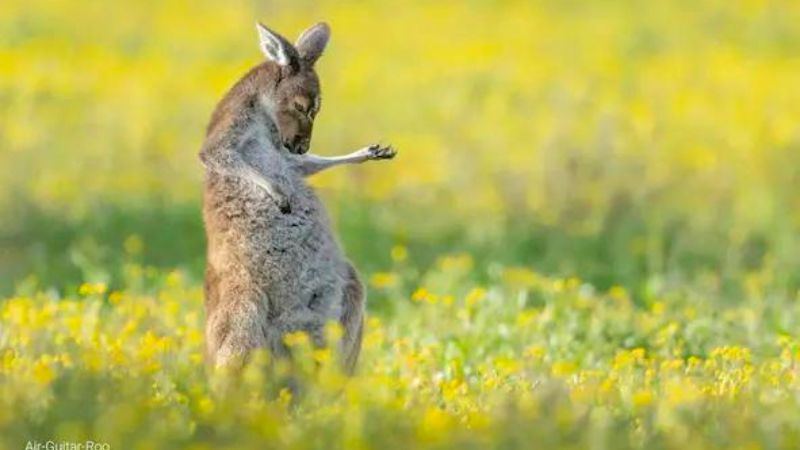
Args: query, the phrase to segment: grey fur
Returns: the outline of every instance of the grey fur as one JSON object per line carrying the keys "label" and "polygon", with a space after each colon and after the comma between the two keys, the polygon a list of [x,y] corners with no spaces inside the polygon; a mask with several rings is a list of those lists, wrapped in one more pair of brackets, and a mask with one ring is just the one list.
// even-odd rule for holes
{"label": "grey fur", "polygon": [[[304,60],[293,49],[284,53],[295,59],[289,65],[268,61],[254,68],[236,83],[217,107],[210,122],[200,156],[206,168],[203,212],[207,241],[207,262],[205,288],[207,358],[216,367],[242,364],[253,349],[265,348],[278,357],[289,356],[282,339],[287,332],[302,331],[308,333],[315,345],[325,346],[323,330],[328,321],[339,321],[345,330],[341,344],[345,369],[351,372],[359,355],[364,316],[364,289],[355,269],[344,256],[334,236],[324,207],[304,177],[336,165],[392,158],[396,153],[389,147],[371,146],[342,157],[327,158],[306,153],[313,121],[319,102],[319,87],[312,61]],[[277,35],[282,43],[289,42]]]}
{"label": "grey fur", "polygon": [[322,54],[330,38],[330,29],[328,25],[324,23],[320,23],[311,27],[301,34],[295,44],[299,57],[304,59],[309,64],[313,64]]}

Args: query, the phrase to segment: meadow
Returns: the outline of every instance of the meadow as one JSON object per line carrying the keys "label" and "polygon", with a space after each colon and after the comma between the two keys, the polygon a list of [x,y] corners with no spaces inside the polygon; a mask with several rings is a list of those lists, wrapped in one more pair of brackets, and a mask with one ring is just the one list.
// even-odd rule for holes
{"label": "meadow", "polygon": [[[0,320],[0,448],[24,448],[29,441],[104,442],[115,448],[395,448],[788,449],[800,446],[800,125],[800,4],[787,0],[525,1],[181,1],[63,2],[10,0],[0,8]],[[205,370],[202,357],[204,240],[200,211],[202,171],[197,155],[212,106],[247,68],[261,61],[253,23],[258,19],[291,37],[323,18],[333,27],[332,43],[318,65],[324,95],[311,150],[326,155],[344,153],[372,142],[392,143],[401,153],[391,162],[332,170],[314,178],[347,252],[361,272],[369,293],[369,316],[359,371],[349,380],[336,371],[336,352],[310,348],[304,335],[288,336],[298,361],[289,365],[259,354],[236,382]],[[288,376],[302,381],[300,393],[285,389]]]}

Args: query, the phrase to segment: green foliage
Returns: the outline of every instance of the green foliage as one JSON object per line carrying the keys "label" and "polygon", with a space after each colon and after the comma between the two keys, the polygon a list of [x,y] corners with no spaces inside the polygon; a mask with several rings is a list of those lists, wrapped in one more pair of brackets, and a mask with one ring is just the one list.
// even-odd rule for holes
{"label": "green foliage", "polygon": [[[0,448],[23,448],[28,440],[104,441],[116,448],[592,448],[597,449],[796,448],[800,439],[797,362],[800,272],[800,82],[800,4],[792,1],[541,1],[268,1],[55,2],[10,0],[0,12],[0,299]],[[332,44],[318,64],[324,97],[312,151],[331,156],[377,141],[394,144],[400,155],[392,162],[337,169],[313,178],[347,251],[368,282],[370,315],[359,375],[348,381],[335,370],[336,352],[308,348],[302,336],[289,336],[298,358],[293,366],[258,356],[239,381],[205,373],[202,352],[202,281],[204,241],[200,210],[203,171],[196,157],[213,105],[242,73],[260,60],[253,23],[259,19],[292,38],[317,19],[331,23]]]}
{"label": "green foliage", "polygon": [[[549,448],[730,448],[737,445],[755,448],[793,448],[800,437],[800,402],[797,397],[800,342],[796,335],[799,299],[764,292],[765,274],[749,279],[748,301],[740,307],[720,307],[718,300],[689,292],[654,291],[638,307],[621,286],[601,293],[577,278],[551,278],[521,267],[495,266],[482,274],[467,254],[440,257],[430,269],[419,273],[413,253],[402,247],[393,248],[391,271],[374,274],[370,280],[372,296],[392,300],[391,308],[371,314],[366,328],[359,372],[351,379],[339,374],[335,349],[313,349],[303,333],[286,336],[295,362],[271,361],[268,355],[256,354],[240,374],[210,373],[203,366],[202,293],[199,284],[181,272],[166,273],[127,263],[124,290],[110,290],[103,283],[83,283],[76,293],[62,298],[49,294],[13,297],[0,304],[0,448],[21,448],[30,440],[107,442],[114,448],[527,448],[533,445]],[[342,331],[332,326],[328,337],[333,343]]]}

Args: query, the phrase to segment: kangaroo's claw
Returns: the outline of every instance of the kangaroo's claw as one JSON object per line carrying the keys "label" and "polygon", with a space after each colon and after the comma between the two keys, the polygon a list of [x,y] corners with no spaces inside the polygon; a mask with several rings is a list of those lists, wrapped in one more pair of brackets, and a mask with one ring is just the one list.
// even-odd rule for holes
{"label": "kangaroo's claw", "polygon": [[395,149],[390,146],[382,146],[378,144],[374,144],[368,147],[370,159],[378,160],[381,159],[391,159],[395,157],[397,153]]}
{"label": "kangaroo's claw", "polygon": [[275,196],[275,200],[281,213],[288,214],[292,212],[291,204],[287,196],[283,195]]}

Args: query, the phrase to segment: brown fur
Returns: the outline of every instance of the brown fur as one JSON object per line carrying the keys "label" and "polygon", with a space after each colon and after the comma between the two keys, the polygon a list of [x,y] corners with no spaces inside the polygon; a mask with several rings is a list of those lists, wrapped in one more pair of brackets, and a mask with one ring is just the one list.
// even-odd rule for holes
{"label": "brown fur", "polygon": [[[318,25],[305,32],[295,48],[263,26],[269,42],[262,42],[271,57],[288,58],[282,65],[270,60],[253,68],[236,83],[218,105],[211,118],[200,156],[206,167],[203,213],[208,247],[205,289],[207,357],[213,366],[240,365],[255,348],[266,348],[278,357],[289,354],[282,340],[287,332],[301,331],[307,332],[316,345],[324,345],[324,324],[336,320],[344,326],[342,344],[344,367],[349,371],[353,369],[359,353],[363,326],[365,297],[363,287],[353,266],[347,261],[334,237],[324,207],[303,177],[321,169],[326,158],[302,159],[309,146],[315,116],[319,108],[319,83],[313,65],[327,42],[327,25]],[[382,154],[373,148],[358,161],[391,157],[384,148]]]}
{"label": "brown fur", "polygon": [[344,367],[346,371],[351,372],[354,370],[359,354],[363,335],[364,315],[364,302],[365,294],[364,289],[357,272],[351,264],[348,264],[348,268],[349,274],[347,283],[344,290],[344,301],[345,305],[344,312],[340,320],[343,328],[346,332],[342,343],[344,360]]}

